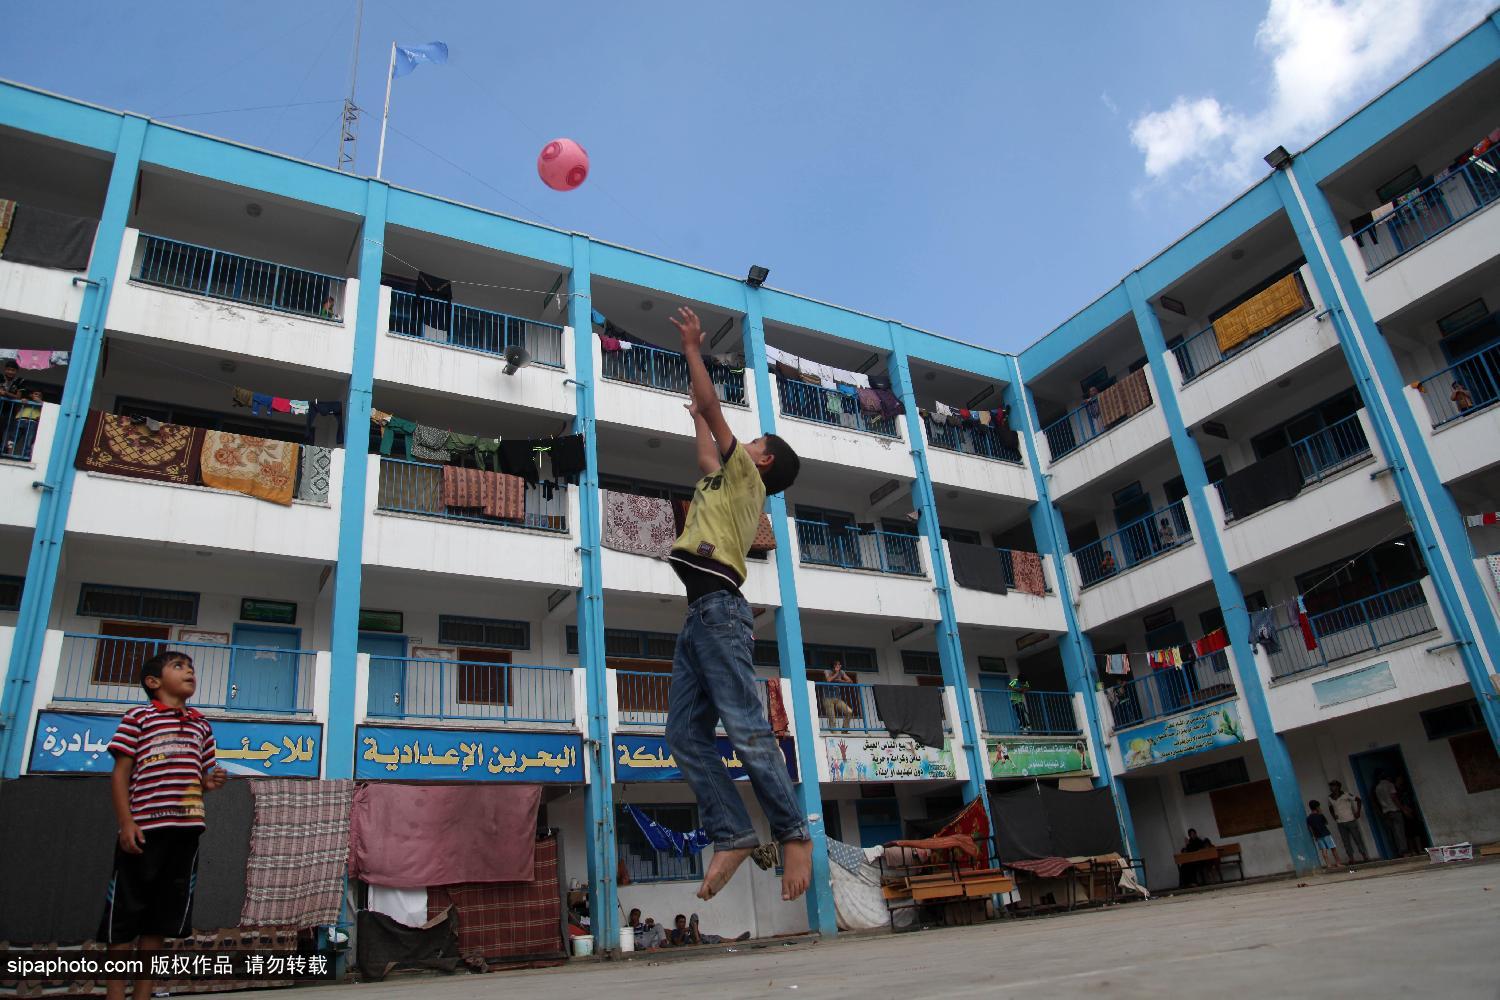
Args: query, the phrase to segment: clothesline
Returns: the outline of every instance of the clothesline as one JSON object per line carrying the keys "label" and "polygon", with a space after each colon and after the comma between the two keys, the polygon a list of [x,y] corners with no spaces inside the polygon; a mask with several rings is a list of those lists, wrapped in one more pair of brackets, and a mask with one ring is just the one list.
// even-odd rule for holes
{"label": "clothesline", "polygon": [[35,371],[43,371],[54,366],[67,366],[69,362],[70,352],[47,349],[0,349],[0,361],[16,361],[20,370]]}
{"label": "clothesline", "polygon": [[[447,279],[452,284],[506,291],[530,293],[552,297],[577,297],[586,299],[591,297],[589,293],[564,291],[559,289],[538,289],[510,286],[456,279]],[[384,255],[388,256],[414,271],[421,273],[421,268],[405,260],[390,250],[381,241],[365,238],[364,242],[381,248]]]}

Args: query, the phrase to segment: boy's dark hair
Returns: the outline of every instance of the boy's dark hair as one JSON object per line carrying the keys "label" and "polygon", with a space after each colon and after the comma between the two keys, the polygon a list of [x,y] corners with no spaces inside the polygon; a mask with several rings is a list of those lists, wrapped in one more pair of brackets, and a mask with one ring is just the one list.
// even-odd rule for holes
{"label": "boy's dark hair", "polygon": [[10,359],[6,359],[3,364],[3,366],[0,366],[0,370],[19,370],[19,366],[16,360]]}
{"label": "boy's dark hair", "polygon": [[774,460],[769,468],[761,470],[762,479],[768,496],[782,493],[794,483],[800,470],[800,460],[795,452],[785,440],[774,434],[765,434],[763,438],[767,453]]}
{"label": "boy's dark hair", "polygon": [[1314,799],[1315,800],[1310,800],[1308,804],[1310,809],[1315,812],[1320,810],[1320,804],[1318,800]]}
{"label": "boy's dark hair", "polygon": [[190,656],[179,651],[167,651],[158,654],[147,661],[141,668],[140,683],[148,697],[154,697],[154,690],[148,686],[146,682],[148,678],[155,678],[159,680],[166,665],[179,661],[191,662]]}

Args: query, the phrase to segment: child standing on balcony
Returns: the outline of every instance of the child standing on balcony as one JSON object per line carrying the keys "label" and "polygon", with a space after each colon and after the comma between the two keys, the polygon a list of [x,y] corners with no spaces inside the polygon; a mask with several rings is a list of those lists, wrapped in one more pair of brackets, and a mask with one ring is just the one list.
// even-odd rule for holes
{"label": "child standing on balcony", "polygon": [[[211,727],[203,715],[185,704],[197,688],[193,662],[182,652],[163,652],[144,663],[140,681],[151,703],[127,710],[108,748],[114,759],[110,790],[119,827],[114,865],[98,936],[113,951],[128,951],[138,940],[140,949],[160,950],[166,937],[180,938],[192,933],[192,906],[200,837],[205,827],[203,795],[224,785],[228,773],[215,765],[216,749]],[[106,994],[113,1000],[124,1000],[125,981],[110,980]],[[152,996],[150,980],[136,979],[135,998]]]}
{"label": "child standing on balcony", "polygon": [[807,890],[811,875],[811,843],[807,823],[788,776],[785,760],[759,700],[752,663],[753,615],[740,589],[746,576],[745,558],[754,539],[766,496],[785,491],[795,480],[800,463],[794,451],[776,435],[764,435],[748,443],[737,442],[726,421],[702,355],[703,330],[696,314],[684,306],[671,321],[678,328],[689,376],[700,473],[683,529],[668,556],[687,590],[688,614],[675,648],[665,735],[679,768],[694,791],[704,827],[715,851],[697,895],[707,901],[721,890],[760,841],[715,743],[715,724],[720,720],[746,771],[776,840],[783,845],[782,899],[795,900]]}

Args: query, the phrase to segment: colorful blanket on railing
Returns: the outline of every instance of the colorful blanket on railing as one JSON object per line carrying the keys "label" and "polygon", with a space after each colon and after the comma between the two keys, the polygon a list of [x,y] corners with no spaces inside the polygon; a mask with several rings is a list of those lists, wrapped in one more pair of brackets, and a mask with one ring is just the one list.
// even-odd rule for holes
{"label": "colorful blanket on railing", "polygon": [[204,433],[202,429],[143,420],[92,410],[86,422],[75,464],[77,468],[151,480],[183,484],[197,483]]}
{"label": "colorful blanket on railing", "polygon": [[245,927],[270,926],[301,928],[333,924],[338,920],[350,841],[349,826],[355,784],[350,780],[258,779],[250,783],[256,806],[246,876],[246,893],[240,924]]}
{"label": "colorful blanket on railing", "polygon": [[485,516],[502,520],[525,521],[526,482],[519,477],[481,470],[444,466],[442,470],[442,484],[443,503],[449,508],[477,510]]}
{"label": "colorful blanket on railing", "polygon": [[1250,337],[1268,329],[1287,317],[1304,310],[1310,306],[1295,272],[1279,280],[1215,320],[1213,326],[1215,337],[1221,352],[1228,352]]}
{"label": "colorful blanket on railing", "polygon": [[451,905],[457,913],[459,954],[472,965],[480,966],[492,960],[556,959],[565,955],[561,930],[557,840],[553,837],[535,841],[534,877],[530,882],[506,883],[465,883],[428,888],[428,918],[438,917]]}
{"label": "colorful blanket on railing", "polygon": [[201,471],[203,485],[236,492],[283,505],[292,503],[301,450],[298,444],[219,431],[205,431],[202,448]]}
{"label": "colorful blanket on railing", "polygon": [[603,546],[614,550],[663,558],[667,556],[676,537],[671,503],[665,499],[644,497],[607,490],[601,491],[603,498]]}
{"label": "colorful blanket on railing", "polygon": [[328,503],[329,494],[332,460],[332,449],[313,445],[303,445],[301,463],[297,491],[297,499],[315,503]]}
{"label": "colorful blanket on railing", "polygon": [[1149,407],[1152,400],[1146,369],[1138,369],[1102,391],[1097,398],[1100,419],[1104,427],[1109,427]]}
{"label": "colorful blanket on railing", "polygon": [[1042,597],[1046,591],[1046,584],[1040,555],[1035,552],[1013,550],[1011,554],[1013,575],[1015,580],[1015,590]]}

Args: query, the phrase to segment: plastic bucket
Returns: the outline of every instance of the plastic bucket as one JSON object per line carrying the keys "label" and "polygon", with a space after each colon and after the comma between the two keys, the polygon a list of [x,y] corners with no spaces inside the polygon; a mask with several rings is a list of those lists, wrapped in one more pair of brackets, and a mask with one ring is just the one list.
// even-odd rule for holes
{"label": "plastic bucket", "polygon": [[594,939],[590,936],[572,936],[573,955],[576,957],[585,957],[593,955]]}
{"label": "plastic bucket", "polygon": [[634,931],[632,927],[620,927],[619,948],[622,953],[634,952]]}

